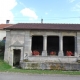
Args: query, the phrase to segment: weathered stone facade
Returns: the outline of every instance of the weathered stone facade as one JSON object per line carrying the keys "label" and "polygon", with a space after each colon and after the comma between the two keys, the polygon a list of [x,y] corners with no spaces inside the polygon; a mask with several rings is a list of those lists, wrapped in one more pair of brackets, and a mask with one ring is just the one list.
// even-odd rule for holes
{"label": "weathered stone facade", "polygon": [[[47,61],[56,62],[61,62],[59,61],[63,62],[70,63],[78,61],[76,60],[79,59],[80,51],[80,32],[74,31],[58,31],[46,30],[48,31],[44,30],[45,31],[41,30],[36,31],[38,30],[7,30],[6,41],[5,49],[5,53],[4,60],[9,63],[9,64],[13,66],[13,49],[19,49],[21,50],[20,61],[24,61],[22,60],[27,59],[30,61],[43,61],[43,62]],[[58,56],[48,56],[47,53],[47,46],[46,48],[47,44],[47,37],[48,35],[57,36],[59,36],[59,51]],[[69,56],[64,56],[63,53],[63,36],[74,36],[75,38],[75,55],[73,56],[71,56],[67,57]],[[42,35],[43,37],[43,49],[42,54],[39,58],[39,56],[34,57],[33,55],[32,57],[32,52],[31,48],[32,44],[32,36],[34,35],[39,35],[37,36]]]}

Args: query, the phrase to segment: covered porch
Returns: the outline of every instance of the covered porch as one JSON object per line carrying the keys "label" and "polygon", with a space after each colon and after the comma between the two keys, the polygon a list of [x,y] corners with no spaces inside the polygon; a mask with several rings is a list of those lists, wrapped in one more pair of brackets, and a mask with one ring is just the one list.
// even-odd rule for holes
{"label": "covered porch", "polygon": [[33,37],[32,35],[31,42],[32,43],[31,46],[32,56],[73,56],[77,57],[77,40],[76,36],[65,36],[59,35],[61,36],[56,35],[58,36],[50,35],[46,36],[38,35],[34,35]]}
{"label": "covered porch", "polygon": [[[54,69],[59,70],[80,70],[79,65],[80,67],[79,63],[77,63],[78,58],[76,46],[77,46],[77,37],[75,36],[70,36],[54,35],[49,35],[45,36],[41,35],[34,35],[29,37],[32,37],[30,38],[31,40],[30,39],[31,43],[31,48],[32,54],[29,56],[23,61],[22,60],[20,64],[23,69],[44,69],[42,70],[47,69],[51,69],[56,70]],[[71,51],[72,53],[71,55],[67,55],[67,51]]]}

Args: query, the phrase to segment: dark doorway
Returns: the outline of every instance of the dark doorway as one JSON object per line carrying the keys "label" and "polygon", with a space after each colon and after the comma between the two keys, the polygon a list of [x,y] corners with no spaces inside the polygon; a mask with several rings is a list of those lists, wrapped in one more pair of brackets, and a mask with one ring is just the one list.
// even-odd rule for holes
{"label": "dark doorway", "polygon": [[63,39],[63,46],[64,56],[66,56],[66,52],[69,51],[71,51],[73,54],[74,56],[75,46],[75,40],[74,36],[64,36]]}
{"label": "dark doorway", "polygon": [[41,55],[43,48],[43,36],[32,36],[32,51],[36,50],[39,51],[40,55]]}
{"label": "dark doorway", "polygon": [[55,54],[58,55],[59,49],[59,37],[57,36],[48,36],[47,39],[47,51],[49,56],[51,54],[49,53],[53,51],[57,53]]}
{"label": "dark doorway", "polygon": [[13,66],[17,66],[16,67],[20,65],[20,63],[21,51],[20,49],[14,49],[13,62]]}

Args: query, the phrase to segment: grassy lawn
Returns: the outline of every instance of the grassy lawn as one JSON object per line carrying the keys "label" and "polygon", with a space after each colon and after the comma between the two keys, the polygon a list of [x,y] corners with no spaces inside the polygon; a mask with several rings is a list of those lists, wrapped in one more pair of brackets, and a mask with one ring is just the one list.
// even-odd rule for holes
{"label": "grassy lawn", "polygon": [[11,66],[10,66],[6,63],[5,63],[3,59],[3,56],[4,55],[0,54],[0,71],[5,71],[11,68]]}
{"label": "grassy lawn", "polygon": [[61,74],[74,75],[80,75],[80,71],[68,71],[54,70],[25,70],[21,69],[13,68],[3,61],[3,55],[0,55],[0,72],[12,72],[21,73],[34,74]]}

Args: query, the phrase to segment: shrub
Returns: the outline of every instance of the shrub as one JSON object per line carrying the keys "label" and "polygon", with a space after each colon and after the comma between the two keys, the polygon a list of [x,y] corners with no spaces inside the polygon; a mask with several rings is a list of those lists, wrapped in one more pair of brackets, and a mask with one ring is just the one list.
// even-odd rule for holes
{"label": "shrub", "polygon": [[56,52],[55,51],[51,51],[50,54],[51,55],[56,55]]}
{"label": "shrub", "polygon": [[71,51],[67,51],[66,54],[66,56],[73,56],[73,53]]}
{"label": "shrub", "polygon": [[35,50],[32,52],[32,55],[39,55],[40,54],[39,51]]}
{"label": "shrub", "polygon": [[5,42],[2,40],[0,43],[0,52],[4,52],[5,48]]}

